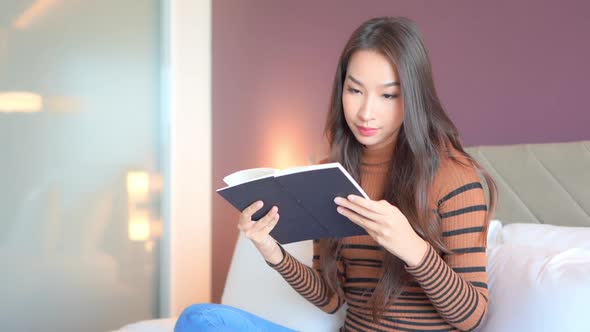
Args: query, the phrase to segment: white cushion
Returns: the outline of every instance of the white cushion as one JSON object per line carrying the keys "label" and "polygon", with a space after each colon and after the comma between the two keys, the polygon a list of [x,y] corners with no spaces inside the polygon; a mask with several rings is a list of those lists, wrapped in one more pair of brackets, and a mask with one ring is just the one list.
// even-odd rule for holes
{"label": "white cushion", "polygon": [[571,248],[583,248],[590,249],[590,227],[574,227],[558,226],[546,224],[520,224],[516,223],[502,226],[501,234],[502,242],[507,244],[524,245],[551,248],[561,250],[565,250]]}
{"label": "white cushion", "polygon": [[486,320],[482,326],[482,331],[584,331],[590,323],[585,307],[590,291],[590,228],[580,227],[569,227],[541,224],[520,224],[516,223],[505,225],[495,219],[490,225],[488,233],[488,273],[490,293],[490,301]]}
{"label": "white cushion", "polygon": [[499,331],[507,332],[516,331],[586,331],[590,323],[590,317],[587,313],[587,302],[590,297],[590,250],[577,248],[564,250],[507,244],[492,247],[488,251],[488,273],[490,293],[490,300],[487,317],[481,330],[486,332]]}
{"label": "white cushion", "polygon": [[[336,314],[332,315],[325,313],[306,300],[293,290],[276,271],[267,265],[263,258],[254,246],[244,235],[240,233],[230,267],[222,299],[223,304],[231,305],[255,314],[279,324],[299,331],[314,332],[336,331],[343,323],[345,315],[345,305]],[[304,264],[311,266],[313,251],[312,240],[289,244],[284,246],[285,250]]]}

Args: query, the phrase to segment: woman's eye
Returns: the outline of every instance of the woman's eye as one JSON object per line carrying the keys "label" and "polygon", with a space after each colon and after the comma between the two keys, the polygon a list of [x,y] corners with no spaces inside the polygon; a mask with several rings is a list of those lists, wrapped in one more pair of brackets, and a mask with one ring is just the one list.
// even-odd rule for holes
{"label": "woman's eye", "polygon": [[348,90],[349,92],[355,94],[360,93],[360,90],[349,87]]}
{"label": "woman's eye", "polygon": [[384,94],[383,96],[387,99],[393,99],[398,97],[400,95],[396,94]]}

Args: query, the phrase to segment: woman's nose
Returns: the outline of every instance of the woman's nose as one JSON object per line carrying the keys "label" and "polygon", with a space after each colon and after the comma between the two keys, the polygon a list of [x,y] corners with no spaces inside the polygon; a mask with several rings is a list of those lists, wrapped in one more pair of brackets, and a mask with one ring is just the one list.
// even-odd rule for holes
{"label": "woman's nose", "polygon": [[370,120],[373,119],[372,100],[372,98],[366,98],[364,102],[356,115],[360,118],[359,119],[365,122]]}

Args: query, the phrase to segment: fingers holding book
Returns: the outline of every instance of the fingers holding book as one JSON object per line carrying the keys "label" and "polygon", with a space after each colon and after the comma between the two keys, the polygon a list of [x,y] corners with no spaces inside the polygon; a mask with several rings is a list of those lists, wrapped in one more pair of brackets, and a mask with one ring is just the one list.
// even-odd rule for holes
{"label": "fingers holding book", "polygon": [[269,234],[275,227],[279,220],[278,208],[274,205],[268,213],[257,221],[252,221],[252,216],[263,207],[263,202],[257,201],[242,211],[239,220],[238,227],[245,235],[249,239],[262,251],[264,246],[274,244],[275,242]]}
{"label": "fingers holding book", "polygon": [[263,217],[257,221],[251,221],[251,225],[248,230],[251,234],[263,236],[267,236],[277,223],[279,219],[278,208],[275,206]]}
{"label": "fingers holding book", "polygon": [[261,201],[257,201],[252,204],[243,210],[240,216],[240,221],[241,223],[244,219],[245,220],[251,221],[251,216],[263,207],[263,202]]}
{"label": "fingers holding book", "polygon": [[354,195],[349,195],[346,199],[338,197],[333,200],[338,205],[337,211],[359,226],[363,227],[372,238],[389,252],[403,260],[407,265],[412,266],[418,264],[424,255],[427,249],[427,244],[415,231],[405,215],[395,206],[385,200],[375,201]]}

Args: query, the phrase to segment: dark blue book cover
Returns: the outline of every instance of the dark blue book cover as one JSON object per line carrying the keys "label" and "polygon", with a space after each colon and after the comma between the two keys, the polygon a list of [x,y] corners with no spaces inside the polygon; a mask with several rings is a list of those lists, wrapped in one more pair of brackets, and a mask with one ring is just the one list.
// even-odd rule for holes
{"label": "dark blue book cover", "polygon": [[259,178],[217,190],[219,194],[237,209],[241,211],[256,201],[260,200],[264,201],[264,207],[253,216],[252,220],[256,221],[262,217],[275,205],[279,208],[280,219],[270,235],[281,244],[313,239],[334,238],[367,234],[364,230],[337,212],[336,205],[333,201],[336,196],[345,197],[352,194],[368,198],[359,186],[339,163],[331,163],[284,170]]}

